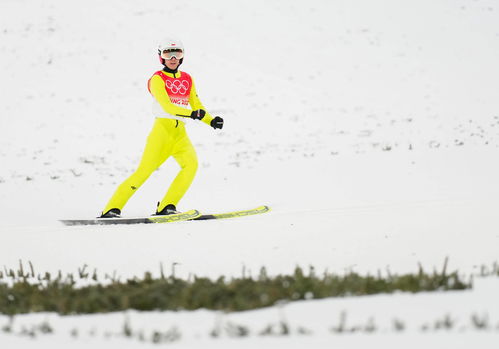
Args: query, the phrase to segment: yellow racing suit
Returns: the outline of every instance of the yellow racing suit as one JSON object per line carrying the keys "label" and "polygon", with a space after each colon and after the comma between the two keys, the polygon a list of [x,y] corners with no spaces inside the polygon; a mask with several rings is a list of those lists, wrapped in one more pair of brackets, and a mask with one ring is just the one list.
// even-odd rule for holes
{"label": "yellow racing suit", "polygon": [[[134,173],[119,186],[105,207],[103,213],[115,208],[122,210],[129,199],[136,191],[159,166],[172,155],[180,166],[180,170],[157,208],[157,213],[169,204],[177,205],[190,186],[195,176],[198,166],[197,156],[194,148],[187,134],[184,121],[186,117],[191,115],[192,110],[205,109],[197,95],[193,81],[189,74],[180,71],[174,74],[163,71],[158,71],[151,78],[148,83],[149,90],[153,97],[153,114],[156,118],[152,129],[148,137],[142,157],[138,166]],[[214,118],[207,112],[201,121],[209,125]]]}

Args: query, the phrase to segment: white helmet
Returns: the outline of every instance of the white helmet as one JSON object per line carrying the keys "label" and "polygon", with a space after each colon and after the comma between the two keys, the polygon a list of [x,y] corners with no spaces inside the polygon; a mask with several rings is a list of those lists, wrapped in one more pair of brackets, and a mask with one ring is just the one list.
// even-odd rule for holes
{"label": "white helmet", "polygon": [[179,40],[171,38],[164,38],[158,46],[158,56],[161,63],[161,64],[165,65],[165,61],[163,57],[162,56],[163,51],[168,50],[182,50],[181,55],[180,62],[179,66],[183,61],[183,56],[185,51],[184,48],[183,43]]}
{"label": "white helmet", "polygon": [[162,50],[176,49],[180,49],[185,52],[183,44],[180,40],[175,39],[171,38],[164,38],[158,46],[158,51],[161,55]]}

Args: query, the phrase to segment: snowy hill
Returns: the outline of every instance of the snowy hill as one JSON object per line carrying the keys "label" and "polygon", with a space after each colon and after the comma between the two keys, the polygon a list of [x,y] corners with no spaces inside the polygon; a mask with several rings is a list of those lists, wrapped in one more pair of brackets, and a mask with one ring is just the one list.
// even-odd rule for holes
{"label": "snowy hill", "polygon": [[[429,268],[442,265],[445,256],[450,258],[450,267],[466,273],[497,260],[499,177],[499,86],[499,8],[494,0],[384,1],[227,1],[194,1],[178,3],[159,1],[3,1],[0,5],[0,201],[1,223],[0,264],[10,267],[29,259],[39,271],[74,271],[85,263],[103,273],[116,272],[124,277],[158,269],[159,263],[176,264],[179,275],[239,275],[243,267],[256,272],[263,265],[272,273],[290,272],[297,265],[314,265],[317,270],[373,272],[388,269],[397,272],[415,271],[419,262]],[[188,131],[198,153],[200,168],[194,183],[178,207],[182,209],[196,208],[208,213],[270,205],[273,212],[257,217],[215,222],[193,222],[154,226],[75,228],[61,226],[57,219],[95,217],[119,183],[135,169],[153,121],[146,84],[149,77],[159,68],[155,51],[158,40],[165,35],[179,35],[187,49],[182,69],[193,75],[202,102],[213,114],[223,116],[227,125],[217,132],[202,124],[189,122]],[[151,214],[176,172],[178,166],[169,159],[126,205],[125,216]]]}

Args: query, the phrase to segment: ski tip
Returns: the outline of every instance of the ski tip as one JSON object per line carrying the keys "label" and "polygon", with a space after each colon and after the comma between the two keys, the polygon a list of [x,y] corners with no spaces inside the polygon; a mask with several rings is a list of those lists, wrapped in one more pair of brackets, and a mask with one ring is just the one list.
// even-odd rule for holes
{"label": "ski tip", "polygon": [[206,214],[200,216],[192,220],[202,220],[223,219],[241,217],[250,216],[264,213],[269,211],[271,207],[263,205],[256,208],[247,210],[235,211],[222,213]]}

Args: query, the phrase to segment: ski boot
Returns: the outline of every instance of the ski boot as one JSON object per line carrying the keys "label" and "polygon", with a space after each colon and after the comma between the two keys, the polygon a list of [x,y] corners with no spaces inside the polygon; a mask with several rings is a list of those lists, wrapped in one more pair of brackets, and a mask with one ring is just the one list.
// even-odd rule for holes
{"label": "ski boot", "polygon": [[105,213],[104,213],[98,218],[121,218],[121,210],[116,208],[113,208],[111,209]]}
{"label": "ski boot", "polygon": [[[180,213],[173,204],[166,205],[160,212],[156,211],[157,212],[153,215],[167,215],[176,214]],[[159,202],[158,205],[159,207]]]}

